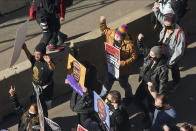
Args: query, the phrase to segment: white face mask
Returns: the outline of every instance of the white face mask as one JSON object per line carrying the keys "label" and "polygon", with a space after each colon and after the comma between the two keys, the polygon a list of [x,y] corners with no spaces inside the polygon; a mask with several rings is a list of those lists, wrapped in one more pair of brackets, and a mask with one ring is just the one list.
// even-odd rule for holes
{"label": "white face mask", "polygon": [[115,41],[119,42],[120,43],[121,42],[121,38],[117,35],[115,33],[115,38],[114,36]]}

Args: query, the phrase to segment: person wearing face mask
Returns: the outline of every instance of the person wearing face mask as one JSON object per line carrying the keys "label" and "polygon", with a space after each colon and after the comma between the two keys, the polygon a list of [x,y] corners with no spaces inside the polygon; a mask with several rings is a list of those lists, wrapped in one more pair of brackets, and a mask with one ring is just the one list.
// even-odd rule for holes
{"label": "person wearing face mask", "polygon": [[[152,96],[151,95],[148,90],[148,86],[153,83],[154,86],[157,93],[162,93],[167,92],[168,74],[168,69],[166,63],[167,61],[164,55],[163,55],[161,46],[155,46],[151,48],[149,55],[145,58],[144,57],[144,62],[142,67],[140,71],[139,80],[140,82],[141,80],[139,87],[138,87],[134,96],[134,101],[136,105],[144,111],[144,115],[145,115],[143,120],[144,122],[144,126],[145,130],[149,129],[151,127],[151,123],[154,110],[153,101],[154,101]],[[146,100],[147,104],[144,103],[144,100]]]}
{"label": "person wearing face mask", "polygon": [[[125,97],[124,101],[129,103],[132,97],[132,91],[131,86],[128,82],[128,80],[130,73],[131,69],[131,65],[136,59],[136,55],[135,48],[130,35],[128,35],[128,28],[126,24],[120,26],[117,30],[108,28],[106,24],[106,20],[104,16],[101,16],[100,19],[100,29],[102,33],[102,34],[106,36],[106,41],[107,43],[120,49],[120,75],[118,80],[122,88],[124,88],[125,92]],[[113,84],[116,79],[110,74],[107,71],[103,88],[102,89],[100,96],[104,98],[111,89]]]}
{"label": "person wearing face mask", "polygon": [[9,91],[11,103],[13,104],[15,108],[14,108],[17,114],[19,120],[18,127],[18,131],[38,131],[40,130],[39,119],[37,105],[36,103],[32,103],[27,111],[25,108],[25,107],[22,106],[19,102],[17,98],[15,88],[12,86],[11,86]]}
{"label": "person wearing face mask", "polygon": [[110,117],[110,123],[111,129],[112,127],[114,131],[126,131],[130,129],[129,122],[129,117],[128,113],[124,107],[122,106],[121,101],[121,96],[119,91],[113,90],[109,92],[105,100],[106,103],[109,107],[110,113],[109,111]]}
{"label": "person wearing face mask", "polygon": [[160,33],[160,38],[159,42],[163,49],[165,55],[168,59],[167,66],[171,69],[173,81],[172,88],[175,89],[179,86],[180,78],[179,62],[183,56],[186,45],[186,39],[185,34],[182,28],[177,24],[176,25],[175,15],[169,12],[163,15],[162,12],[161,14],[159,8],[160,4],[156,2],[155,1],[154,5],[153,9],[152,9],[156,17],[161,24],[163,28],[161,32]]}
{"label": "person wearing face mask", "polygon": [[178,129],[176,125],[176,112],[174,108],[168,103],[167,96],[164,94],[158,94],[155,89],[153,84],[149,84],[148,89],[151,94],[155,100],[155,106],[154,117],[153,119],[151,131],[177,131]]}

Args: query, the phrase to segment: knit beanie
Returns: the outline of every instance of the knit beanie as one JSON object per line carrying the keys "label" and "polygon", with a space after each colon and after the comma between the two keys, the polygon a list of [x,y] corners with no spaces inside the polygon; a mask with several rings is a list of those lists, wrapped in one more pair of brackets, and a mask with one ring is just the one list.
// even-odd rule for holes
{"label": "knit beanie", "polygon": [[116,31],[116,35],[118,35],[121,39],[125,38],[127,31],[128,33],[128,28],[126,24],[124,24],[120,26]]}
{"label": "knit beanie", "polygon": [[153,47],[152,47],[150,51],[151,51],[156,54],[157,54],[157,57],[158,59],[161,58],[162,54],[163,55],[162,47],[160,46],[155,46]]}
{"label": "knit beanie", "polygon": [[46,47],[44,43],[40,43],[35,47],[35,51],[39,52],[43,54],[46,54]]}

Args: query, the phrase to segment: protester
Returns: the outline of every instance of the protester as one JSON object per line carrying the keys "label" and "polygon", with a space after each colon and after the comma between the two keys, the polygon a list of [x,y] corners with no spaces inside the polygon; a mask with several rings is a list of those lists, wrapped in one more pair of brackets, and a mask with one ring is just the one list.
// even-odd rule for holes
{"label": "protester", "polygon": [[[115,30],[108,28],[106,24],[106,20],[104,16],[103,15],[100,19],[100,29],[102,33],[106,36],[106,41],[107,43],[120,49],[120,75],[119,80],[118,80],[122,88],[124,88],[125,92],[125,97],[124,101],[129,102],[132,97],[132,91],[131,86],[128,81],[129,75],[130,75],[131,65],[136,59],[136,55],[135,48],[132,41],[131,42],[130,37],[128,34],[128,30],[127,25],[123,25],[119,27],[119,28]],[[105,97],[111,89],[114,82],[116,80],[111,74],[107,73],[106,76],[103,88],[102,89],[100,96],[103,97]]]}
{"label": "protester", "polygon": [[172,87],[175,89],[179,86],[180,78],[180,76],[179,63],[184,53],[185,48],[186,44],[186,40],[184,32],[178,24],[176,24],[175,17],[176,16],[171,13],[168,13],[164,15],[160,13],[159,6],[160,6],[159,3],[155,2],[152,10],[153,10],[155,15],[163,27],[162,31],[160,33],[160,38],[159,42],[163,49],[164,53],[167,57],[168,59],[167,66],[171,69],[173,81]]}
{"label": "protester", "polygon": [[148,89],[151,94],[155,100],[155,108],[153,121],[152,126],[152,131],[157,131],[166,130],[177,131],[176,122],[176,113],[174,109],[168,102],[167,98],[165,94],[158,94],[155,90],[153,83],[152,85],[148,86]]}
{"label": "protester", "polygon": [[[72,111],[77,113],[78,114],[79,122],[82,125],[84,125],[84,122],[93,115],[94,111],[94,106],[93,92],[93,87],[90,82],[89,75],[93,75],[88,73],[91,72],[90,69],[89,63],[85,62],[84,65],[86,68],[87,72],[85,78],[88,78],[86,79],[85,80],[85,87],[82,87],[83,93],[82,97],[80,94],[78,94],[74,89],[72,95],[70,102],[70,107],[72,110]],[[80,77],[76,72],[79,70],[77,68],[77,71],[74,71],[76,75],[73,76],[75,76],[78,81]],[[68,84],[68,82],[69,81],[65,80],[65,84]]]}
{"label": "protester", "polygon": [[40,95],[39,97],[46,117],[48,116],[46,103],[48,106],[52,106],[51,105],[53,94],[53,80],[52,75],[53,77],[53,72],[55,69],[55,65],[52,61],[50,57],[51,56],[46,55],[46,49],[44,44],[38,44],[35,49],[34,54],[34,56],[31,54],[27,48],[26,44],[23,45],[23,50],[24,50],[27,57],[31,63],[32,65],[33,76],[33,80],[32,83],[34,88],[32,98],[35,102],[36,94],[35,90],[39,90]]}
{"label": "protester", "polygon": [[18,131],[38,131],[40,130],[39,119],[37,105],[36,103],[32,103],[29,108],[29,109],[26,110],[25,107],[22,106],[19,102],[17,98],[15,88],[12,86],[11,86],[9,91],[10,97],[10,99],[15,108],[14,108],[16,112],[19,119],[18,127]]}
{"label": "protester", "polygon": [[41,27],[43,36],[40,42],[41,43],[46,45],[44,46],[48,45],[48,49],[51,50],[59,50],[64,48],[62,47],[57,48],[58,37],[57,39],[58,33],[60,38],[61,39],[63,40],[59,40],[64,42],[67,36],[60,32],[60,20],[57,14],[60,12],[60,4],[59,0],[47,1],[49,0],[36,0],[35,3],[36,10],[37,14],[36,20],[37,22],[40,26]]}
{"label": "protester", "polygon": [[[145,123],[144,127],[146,128],[144,129],[149,129],[151,126],[151,122],[154,110],[153,101],[154,101],[153,98],[149,92],[147,87],[153,84],[157,93],[162,93],[167,92],[168,74],[168,69],[166,65],[167,60],[166,59],[162,52],[162,50],[160,46],[155,46],[153,47],[152,47],[148,56],[144,59],[144,63],[141,69],[139,77],[139,81],[141,81],[140,85],[138,87],[134,96],[135,102],[135,104],[143,110],[145,114],[145,116],[143,120]],[[147,105],[144,104],[144,100],[147,100]]]}
{"label": "protester", "polygon": [[129,117],[128,113],[125,108],[126,107],[123,107],[121,100],[121,96],[119,91],[113,90],[114,91],[110,91],[106,98],[106,103],[109,107],[110,113],[110,127],[113,128],[114,131],[126,131],[130,129],[129,122]]}

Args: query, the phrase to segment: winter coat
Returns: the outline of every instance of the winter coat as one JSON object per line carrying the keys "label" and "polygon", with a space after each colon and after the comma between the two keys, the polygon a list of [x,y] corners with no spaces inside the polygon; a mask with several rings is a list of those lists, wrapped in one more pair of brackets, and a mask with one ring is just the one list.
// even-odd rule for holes
{"label": "winter coat", "polygon": [[[136,59],[136,53],[134,45],[130,38],[131,36],[127,34],[125,38],[122,42],[120,52],[120,76],[126,76],[130,74],[131,69],[131,65]],[[107,27],[106,22],[102,22],[101,24],[100,22],[100,29],[102,33],[106,36],[106,42],[109,44],[114,46],[114,38],[116,30],[111,29]]]}
{"label": "winter coat", "polygon": [[144,60],[144,63],[142,67],[140,72],[140,76],[139,76],[141,80],[145,81],[145,83],[150,82],[152,82],[154,86],[156,91],[158,92],[156,93],[165,93],[167,91],[168,77],[168,69],[166,63],[167,61],[165,57],[163,56],[159,59],[156,65],[151,69],[150,78],[148,78],[148,80],[143,79],[147,76],[146,73],[146,72],[150,70],[152,61],[148,55]]}
{"label": "winter coat", "polygon": [[112,126],[115,130],[116,131],[125,131],[130,129],[129,121],[129,117],[128,113],[125,108],[121,105],[120,105],[118,109],[114,109],[111,116],[110,117],[110,122],[111,128]]}
{"label": "winter coat", "polygon": [[[167,64],[171,66],[177,63],[181,58],[183,56],[186,44],[186,40],[184,32],[182,30],[178,33],[178,31],[182,28],[177,24],[176,23],[175,28],[169,40],[166,40],[166,41],[163,45],[162,41],[165,35],[166,29],[165,31],[164,24],[164,17],[162,13],[161,14],[159,9],[153,9],[154,13],[156,17],[163,27],[162,31],[160,33],[160,38],[159,42],[162,44],[164,52],[168,58],[168,60]],[[176,41],[177,32],[178,34],[178,36]]]}
{"label": "winter coat", "polygon": [[70,102],[70,107],[73,112],[79,113],[83,113],[87,114],[88,113],[92,113],[94,109],[92,108],[94,107],[93,102],[93,97],[92,93],[88,94],[87,93],[83,93],[83,96],[80,96],[74,89],[72,95]]}

